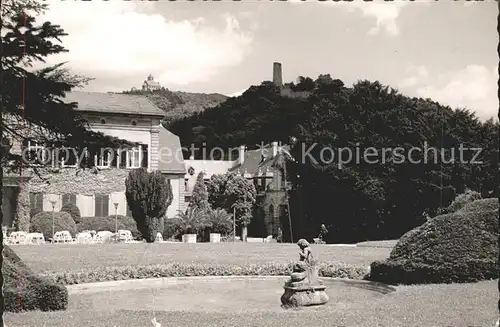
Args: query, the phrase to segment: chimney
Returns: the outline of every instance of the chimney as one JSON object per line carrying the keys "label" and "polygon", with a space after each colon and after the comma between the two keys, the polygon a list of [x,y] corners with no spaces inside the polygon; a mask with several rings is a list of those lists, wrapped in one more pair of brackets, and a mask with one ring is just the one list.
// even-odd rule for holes
{"label": "chimney", "polygon": [[272,156],[275,157],[277,156],[278,150],[278,142],[272,142]]}
{"label": "chimney", "polygon": [[282,68],[281,63],[275,62],[274,61],[273,68],[273,82],[276,86],[281,87],[282,85]]}
{"label": "chimney", "polygon": [[243,145],[241,145],[239,151],[239,158],[238,158],[240,166],[241,165],[243,165],[245,157],[245,146]]}

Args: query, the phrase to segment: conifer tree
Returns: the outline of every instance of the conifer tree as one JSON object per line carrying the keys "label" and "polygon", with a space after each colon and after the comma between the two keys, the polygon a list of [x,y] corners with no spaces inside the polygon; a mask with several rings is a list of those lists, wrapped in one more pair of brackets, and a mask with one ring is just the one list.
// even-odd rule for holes
{"label": "conifer tree", "polygon": [[162,222],[168,207],[171,203],[173,198],[172,193],[172,189],[170,184],[160,171],[147,172],[144,167],[130,172],[125,182],[126,188],[126,194],[127,202],[132,213],[133,219],[137,222],[137,227],[147,242],[154,242],[157,233],[162,231]]}
{"label": "conifer tree", "polygon": [[203,211],[207,211],[210,209],[210,205],[208,201],[208,193],[207,188],[204,181],[204,173],[200,172],[197,177],[197,179],[192,192],[191,200],[189,204],[189,208]]}
{"label": "conifer tree", "polygon": [[[47,22],[36,24],[33,14],[42,14],[48,7],[39,1],[31,0],[3,0],[0,10],[0,26],[2,30],[0,68],[0,143],[1,147],[0,160],[2,167],[0,171],[0,202],[2,198],[2,193],[4,169],[8,168],[14,171],[23,165],[22,155],[11,152],[14,138],[20,141],[33,140],[42,145],[59,147],[64,146],[77,149],[87,148],[91,158],[103,148],[112,147],[116,148],[134,144],[90,130],[88,123],[76,110],[77,104],[64,102],[65,92],[89,82],[89,78],[73,74],[61,64],[33,70],[34,63],[44,63],[46,57],[68,51],[61,44],[62,37],[67,35],[60,26]],[[3,326],[4,296],[0,291],[0,326]],[[0,254],[3,249],[3,233],[0,233]],[[90,165],[90,160],[79,163],[84,167]],[[0,287],[3,288],[3,274],[0,273]],[[3,257],[0,255],[0,269],[3,264]],[[4,219],[0,210],[0,222]]]}

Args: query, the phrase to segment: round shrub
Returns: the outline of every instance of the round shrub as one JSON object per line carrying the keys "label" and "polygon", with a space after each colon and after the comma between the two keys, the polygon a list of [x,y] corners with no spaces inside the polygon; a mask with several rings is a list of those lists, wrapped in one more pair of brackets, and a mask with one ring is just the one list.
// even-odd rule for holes
{"label": "round shrub", "polygon": [[[104,231],[108,231],[115,232],[115,216],[108,216],[106,217],[81,217],[80,221],[77,225],[78,233],[86,230]],[[138,230],[136,223],[133,218],[125,216],[117,215],[117,224],[118,230],[130,230],[134,238],[137,239],[143,238]]]}
{"label": "round shrub", "polygon": [[[43,234],[46,240],[52,238],[52,224],[53,212],[41,212],[32,217],[30,227],[30,232],[39,232]],[[54,212],[54,230],[55,232],[68,230],[74,238],[76,234],[76,225],[70,214],[66,212]]]}
{"label": "round shrub", "polygon": [[67,203],[62,207],[60,211],[69,213],[75,222],[81,217],[79,208],[74,204],[72,203]]}
{"label": "round shrub", "polygon": [[499,234],[498,217],[498,199],[475,200],[455,212],[438,216],[404,235],[395,246],[387,260],[372,263],[370,276],[371,280],[392,284],[450,283],[459,282],[473,282],[481,280],[498,278],[498,238]]}
{"label": "round shrub", "polygon": [[11,312],[41,310],[42,311],[47,311],[66,310],[68,303],[68,292],[65,286],[46,277],[42,277],[37,275],[23,263],[10,247],[4,246],[3,254],[4,258],[3,265],[5,310]]}
{"label": "round shrub", "polygon": [[41,212],[42,212],[44,211],[39,208],[32,208],[30,211],[30,218],[32,218],[37,214]]}

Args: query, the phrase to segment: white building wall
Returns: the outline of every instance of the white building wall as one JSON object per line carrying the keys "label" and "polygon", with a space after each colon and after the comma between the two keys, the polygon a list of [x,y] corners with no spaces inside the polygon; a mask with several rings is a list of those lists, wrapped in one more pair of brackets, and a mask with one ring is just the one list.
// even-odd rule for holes
{"label": "white building wall", "polygon": [[166,214],[167,218],[173,218],[177,216],[178,214],[178,210],[180,210],[180,193],[179,195],[180,183],[181,179],[177,178],[169,178],[170,180],[173,195],[173,199],[171,205],[167,208],[167,212]]}

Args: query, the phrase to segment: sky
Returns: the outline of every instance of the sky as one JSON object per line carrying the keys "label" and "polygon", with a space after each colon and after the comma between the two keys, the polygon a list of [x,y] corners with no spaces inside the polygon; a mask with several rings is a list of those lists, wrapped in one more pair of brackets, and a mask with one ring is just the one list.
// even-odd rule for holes
{"label": "sky", "polygon": [[46,64],[64,62],[73,72],[94,78],[83,90],[101,92],[119,92],[140,86],[150,73],[163,86],[173,91],[219,93],[231,96],[240,94],[251,86],[272,79],[273,62],[282,62],[284,82],[296,81],[299,76],[315,78],[321,74],[328,74],[343,81],[348,86],[362,79],[375,80],[398,89],[403,94],[431,99],[454,108],[468,108],[484,119],[497,115],[499,105],[497,95],[498,65],[496,19],[498,9],[495,1],[472,3],[444,1],[434,2],[423,1],[419,2],[396,1],[389,3],[356,1],[348,3],[291,0],[287,2],[249,0],[238,1],[176,2],[161,0],[156,2],[126,1],[70,1],[48,0],[49,9],[39,20],[60,25],[69,35],[63,38],[63,45],[70,52],[48,58]]}

